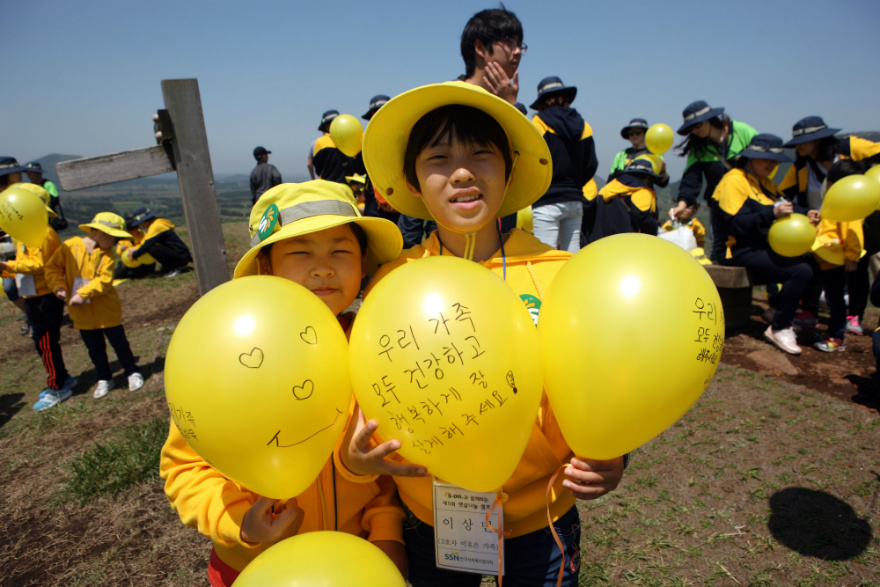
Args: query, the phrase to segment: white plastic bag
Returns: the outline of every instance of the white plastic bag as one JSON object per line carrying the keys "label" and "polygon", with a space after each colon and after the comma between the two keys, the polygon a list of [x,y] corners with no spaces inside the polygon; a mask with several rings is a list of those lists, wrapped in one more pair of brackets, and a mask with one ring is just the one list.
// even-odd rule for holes
{"label": "white plastic bag", "polygon": [[662,232],[657,235],[663,239],[671,242],[681,247],[688,252],[698,247],[692,230],[684,226],[679,226],[679,227],[667,232]]}

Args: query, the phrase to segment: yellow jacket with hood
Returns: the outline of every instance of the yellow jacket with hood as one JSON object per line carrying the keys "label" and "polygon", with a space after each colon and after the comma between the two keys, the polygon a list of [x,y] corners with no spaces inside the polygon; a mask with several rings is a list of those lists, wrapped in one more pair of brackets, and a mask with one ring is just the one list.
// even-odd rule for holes
{"label": "yellow jacket with hood", "polygon": [[[104,251],[96,246],[90,253],[83,239],[79,237],[72,237],[62,244],[47,263],[45,269],[45,277],[52,292],[62,289],[67,291],[68,311],[75,328],[82,330],[90,330],[113,327],[121,324],[122,308],[118,294],[113,285],[113,277],[115,262],[112,250]],[[74,293],[79,293],[86,303],[75,306],[68,305]]]}
{"label": "yellow jacket with hood", "polygon": [[19,241],[15,242],[17,253],[16,259],[7,261],[7,276],[14,274],[19,274],[32,277],[34,281],[35,295],[21,297],[37,297],[55,292],[46,281],[45,272],[45,265],[62,244],[56,232],[51,226],[46,226],[46,236],[40,247],[30,247]]}
{"label": "yellow jacket with hood", "polygon": [[[260,496],[225,477],[206,462],[190,447],[172,421],[168,436],[160,455],[160,475],[165,481],[165,492],[172,506],[185,524],[210,537],[219,558],[231,567],[241,572],[251,560],[272,545],[264,543],[254,544],[243,541],[240,535],[244,515]],[[306,513],[298,534],[324,530],[338,530],[374,541],[390,540],[403,543],[402,528],[403,512],[396,498],[393,480],[386,476],[356,477],[340,465],[338,444],[332,456],[326,463],[317,479],[303,492],[296,496],[297,505]]]}
{"label": "yellow jacket with hood", "polygon": [[[542,394],[535,424],[525,451],[513,474],[503,488],[508,497],[504,505],[505,530],[511,530],[511,537],[521,536],[538,530],[547,526],[546,500],[545,496],[549,480],[561,465],[568,463],[574,454],[563,437],[546,395]],[[553,249],[522,230],[513,229],[504,245],[504,259],[500,249],[489,259],[480,263],[504,279],[511,290],[521,298],[535,319],[539,314],[541,302],[563,264],[571,257],[571,253]],[[433,526],[432,483],[431,477],[395,477],[399,495],[407,507],[422,521]],[[436,231],[423,243],[403,252],[398,259],[382,266],[371,281],[365,294],[385,275],[397,266],[422,258],[441,255],[440,242]],[[576,502],[570,491],[562,487],[563,475],[558,475],[550,496],[550,512],[554,521],[566,513]],[[442,255],[451,255],[450,251],[443,249]]]}

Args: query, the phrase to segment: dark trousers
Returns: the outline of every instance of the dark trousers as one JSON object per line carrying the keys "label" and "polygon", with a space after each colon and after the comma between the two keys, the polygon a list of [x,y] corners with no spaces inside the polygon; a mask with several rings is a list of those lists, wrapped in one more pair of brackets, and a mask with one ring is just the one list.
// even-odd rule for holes
{"label": "dark trousers", "polygon": [[820,271],[822,284],[825,292],[826,301],[830,310],[830,317],[826,336],[843,339],[845,334],[847,311],[847,306],[844,298],[847,280],[846,270],[842,266],[832,269]]}
{"label": "dark trousers", "polygon": [[710,258],[713,263],[723,263],[726,257],[727,247],[727,228],[724,220],[724,216],[719,207],[718,201],[711,197],[707,199],[710,218],[710,225],[712,242],[710,254]]}
{"label": "dark trousers", "polygon": [[60,333],[65,303],[51,294],[45,294],[40,296],[25,298],[25,311],[32,327],[33,338],[35,346],[41,357],[47,373],[47,387],[54,389],[61,388],[68,375],[64,362],[60,345]]}
{"label": "dark trousers", "polygon": [[770,250],[753,250],[733,251],[733,257],[725,264],[745,267],[753,284],[781,283],[782,287],[775,297],[775,313],[772,325],[773,329],[778,331],[790,327],[797,309],[797,305],[809,285],[818,279],[818,270],[811,254],[799,257],[783,257]]}
{"label": "dark trousers", "polygon": [[114,327],[90,330],[80,330],[81,337],[87,348],[90,357],[96,369],[99,380],[112,380],[112,372],[110,368],[104,337],[110,342],[123,368],[126,377],[139,370],[121,324]]}
{"label": "dark trousers", "polygon": [[173,249],[159,244],[150,247],[149,254],[161,264],[163,271],[169,271],[183,267],[193,260],[188,250]]}
{"label": "dark trousers", "polygon": [[[579,545],[581,533],[580,520],[576,506],[572,508],[554,523],[565,552],[560,552],[549,527],[518,537],[504,540],[505,556],[505,572],[502,583],[508,587],[555,587],[561,563],[564,557],[564,572],[562,586],[567,587],[577,587],[580,567],[580,550]],[[458,572],[437,568],[435,560],[434,529],[431,525],[422,522],[405,508],[404,537],[409,564],[409,580],[414,587],[479,587],[482,578],[480,574]]]}
{"label": "dark trousers", "polygon": [[872,253],[868,252],[860,259],[856,270],[847,274],[847,280],[849,295],[849,315],[854,315],[859,317],[860,321],[863,319],[868,300],[870,286],[869,267],[870,260]]}

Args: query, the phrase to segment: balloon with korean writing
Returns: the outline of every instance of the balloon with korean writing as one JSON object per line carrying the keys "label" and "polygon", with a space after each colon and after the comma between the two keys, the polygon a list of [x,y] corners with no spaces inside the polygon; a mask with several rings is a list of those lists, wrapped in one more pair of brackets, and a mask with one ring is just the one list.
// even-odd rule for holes
{"label": "balloon with korean writing", "polygon": [[724,316],[718,291],[708,273],[690,254],[673,244],[649,235],[630,233],[606,237],[587,246],[570,259],[556,277],[544,301],[538,326],[544,368],[546,392],[564,437],[578,456],[605,460],[618,457],[649,441],[675,422],[696,402],[713,376],[719,362],[724,338]]}
{"label": "balloon with korean writing", "polygon": [[198,300],[181,319],[169,344],[165,367],[166,398],[175,424],[190,446],[206,461],[225,476],[256,493],[278,499],[294,498],[312,483],[326,463],[345,427],[351,404],[351,389],[348,375],[347,342],[339,322],[323,302],[306,288],[280,277],[262,275],[240,278],[217,287]]}
{"label": "balloon with korean writing", "polygon": [[491,491],[500,488],[513,472],[531,435],[542,391],[536,328],[524,304],[500,278],[479,264],[452,257],[420,258],[397,268],[381,279],[365,300],[350,336],[351,371],[355,394],[366,416],[379,422],[377,434],[385,440],[397,438],[402,445],[398,452],[410,461],[427,466],[430,473],[446,481],[473,491]]}

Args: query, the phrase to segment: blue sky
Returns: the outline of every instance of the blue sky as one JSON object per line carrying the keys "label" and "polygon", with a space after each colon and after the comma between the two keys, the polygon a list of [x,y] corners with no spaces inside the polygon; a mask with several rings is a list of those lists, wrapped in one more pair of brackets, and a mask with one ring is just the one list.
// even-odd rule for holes
{"label": "blue sky", "polygon": [[[91,156],[153,145],[151,115],[162,106],[161,79],[198,78],[215,174],[248,173],[254,163],[251,152],[256,145],[265,145],[286,181],[306,173],[306,155],[323,111],[332,108],[361,117],[375,93],[392,95],[422,84],[451,79],[464,71],[458,45],[463,24],[478,10],[498,6],[493,1],[344,1],[302,2],[154,1],[32,0],[28,2],[4,2],[0,51],[6,62],[0,113],[0,155],[11,155],[23,162],[55,152]],[[817,114],[844,131],[880,130],[878,56],[880,52],[880,3],[875,0],[742,1],[733,3],[710,0],[605,2],[587,1],[528,2],[509,0],[505,5],[523,21],[528,51],[520,66],[520,102],[532,103],[540,78],[555,74],[580,90],[574,105],[594,129],[601,176],[606,175],[615,153],[629,144],[619,137],[619,129],[635,115],[678,128],[683,107],[700,98],[760,130],[789,138],[792,124],[803,116]],[[681,158],[667,156],[673,180],[684,170]]]}

